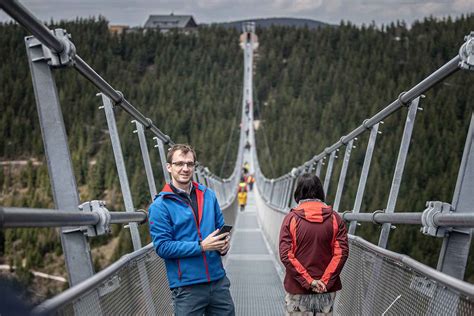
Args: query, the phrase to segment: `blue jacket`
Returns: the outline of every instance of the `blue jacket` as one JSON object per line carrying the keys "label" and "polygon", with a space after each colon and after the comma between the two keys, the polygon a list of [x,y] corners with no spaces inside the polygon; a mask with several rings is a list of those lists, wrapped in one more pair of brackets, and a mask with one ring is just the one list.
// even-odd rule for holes
{"label": "blue jacket", "polygon": [[149,222],[151,238],[158,256],[164,259],[170,288],[174,288],[189,285],[209,282],[221,279],[226,275],[222,263],[220,253],[216,251],[202,252],[198,241],[204,239],[214,231],[224,225],[223,216],[214,192],[200,184],[193,182],[196,192],[199,219],[197,219],[189,203],[173,192],[168,183],[157,196],[149,208]]}

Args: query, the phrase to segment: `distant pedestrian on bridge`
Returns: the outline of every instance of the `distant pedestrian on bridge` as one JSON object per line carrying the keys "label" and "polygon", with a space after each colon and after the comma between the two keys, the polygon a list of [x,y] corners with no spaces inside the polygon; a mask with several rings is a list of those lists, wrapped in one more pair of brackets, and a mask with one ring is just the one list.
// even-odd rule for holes
{"label": "distant pedestrian on bridge", "polygon": [[246,183],[247,181],[249,191],[252,191],[253,190],[253,186],[255,182],[255,177],[251,174],[249,174],[246,179]]}
{"label": "distant pedestrian on bridge", "polygon": [[279,247],[280,258],[286,269],[284,284],[287,294],[285,299],[287,315],[332,315],[332,311],[336,292],[342,288],[341,281],[339,276],[348,256],[348,244],[345,224],[341,218],[331,207],[324,203],[325,195],[320,179],[314,174],[304,174],[299,177],[294,195],[295,200],[298,204],[285,217],[281,226]]}
{"label": "distant pedestrian on bridge", "polygon": [[230,239],[229,233],[218,234],[219,229],[224,226],[223,216],[214,192],[203,185],[192,181],[196,158],[195,151],[188,145],[178,144],[171,147],[167,155],[167,169],[172,179],[157,196],[149,208],[149,216],[150,232],[156,252],[165,262],[169,284],[172,293],[175,315],[235,315],[234,305],[230,292],[230,284],[220,258],[228,252]]}
{"label": "distant pedestrian on bridge", "polygon": [[238,188],[238,201],[240,209],[240,211],[244,211],[247,201],[247,194],[248,190],[246,181],[245,177],[242,176],[239,183]]}

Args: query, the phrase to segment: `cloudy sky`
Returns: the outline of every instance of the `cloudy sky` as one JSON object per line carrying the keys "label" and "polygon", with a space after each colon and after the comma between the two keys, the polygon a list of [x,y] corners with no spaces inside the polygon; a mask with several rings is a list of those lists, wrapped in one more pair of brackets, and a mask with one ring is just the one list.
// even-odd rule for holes
{"label": "cloudy sky", "polygon": [[[454,16],[474,12],[474,0],[329,0],[176,0],[30,0],[19,1],[28,8],[39,18],[44,21],[74,18],[78,16],[85,17],[103,15],[113,24],[125,24],[133,26],[143,25],[149,14],[188,14],[193,15],[198,23],[221,22],[255,18],[282,17],[291,17],[308,18],[329,23],[337,24],[342,20],[350,21],[359,25],[363,23],[370,24],[373,20],[379,25],[398,20],[403,20],[409,23],[430,15],[437,17]],[[0,9],[0,21],[5,21],[10,18]]]}

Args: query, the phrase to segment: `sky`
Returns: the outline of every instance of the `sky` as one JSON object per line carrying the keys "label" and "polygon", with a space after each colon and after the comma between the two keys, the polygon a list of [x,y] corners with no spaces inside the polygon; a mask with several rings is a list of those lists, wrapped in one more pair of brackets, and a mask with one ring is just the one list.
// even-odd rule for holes
{"label": "sky", "polygon": [[[474,0],[324,0],[169,0],[24,0],[22,4],[43,21],[66,19],[73,19],[78,16],[83,17],[97,16],[102,15],[112,24],[124,24],[132,26],[143,26],[149,14],[176,14],[193,15],[197,23],[227,22],[255,18],[284,17],[307,18],[333,24],[339,24],[341,20],[350,21],[356,25],[369,24],[373,21],[378,25],[387,24],[393,21],[403,20],[409,24],[416,20],[420,20],[428,16],[432,16],[441,18],[447,16],[456,17],[462,14],[474,13]],[[9,17],[0,9],[0,21],[8,21]]]}

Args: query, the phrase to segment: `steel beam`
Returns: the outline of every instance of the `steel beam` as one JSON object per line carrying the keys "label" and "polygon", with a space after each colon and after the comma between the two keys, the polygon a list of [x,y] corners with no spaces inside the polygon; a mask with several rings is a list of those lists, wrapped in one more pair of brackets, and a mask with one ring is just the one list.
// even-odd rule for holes
{"label": "steel beam", "polygon": [[138,135],[140,146],[146,174],[151,200],[153,200],[157,193],[155,181],[153,171],[150,160],[148,148],[146,139],[143,126],[140,122],[133,120],[135,121],[131,121],[136,124],[136,131]]}
{"label": "steel beam", "polygon": [[331,178],[333,169],[333,166],[336,154],[336,152],[335,150],[330,153],[330,156],[327,169],[326,172],[323,188],[325,196],[326,198],[328,195],[328,191]]}
{"label": "steel beam", "polygon": [[[397,160],[389,197],[385,213],[393,213],[395,209],[404,169],[408,152],[412,134],[417,111],[418,111],[419,98],[412,101],[409,107],[399,152]],[[383,224],[379,239],[378,246],[386,249],[388,241],[391,225],[390,223]]]}
{"label": "steel beam", "polygon": [[[54,79],[48,61],[44,58],[43,47],[41,43],[33,37],[26,37],[25,42],[32,78],[44,147],[55,205],[58,210],[78,210],[79,196],[69,150],[65,126]],[[88,278],[94,274],[91,255],[87,240],[83,233],[79,231],[65,233],[66,227],[61,232],[61,239],[70,285],[75,285]]]}
{"label": "steel beam", "polygon": [[[379,123],[378,123],[371,127],[371,130],[364,160],[363,166],[359,180],[359,183],[354,204],[353,213],[358,214],[360,211],[361,205],[365,190],[367,180],[370,168],[371,162],[376,140],[378,133]],[[348,232],[350,234],[354,234],[357,226],[357,222],[353,220],[350,224]]]}
{"label": "steel beam", "polygon": [[167,161],[167,156],[164,149],[164,145],[163,141],[159,138],[158,137],[154,137],[154,139],[156,142],[156,147],[158,148],[160,160],[163,172],[163,175],[166,183],[170,183],[171,180],[170,177],[169,173],[166,167]]}
{"label": "steel beam", "polygon": [[346,177],[348,166],[350,159],[352,149],[354,140],[352,139],[351,139],[346,146],[346,150],[345,153],[342,167],[338,183],[338,185],[335,198],[334,206],[334,210],[338,211],[339,209],[340,201],[341,199]]}
{"label": "steel beam", "polygon": [[[111,141],[114,155],[120,184],[126,211],[129,212],[134,212],[135,210],[133,205],[132,196],[129,183],[126,169],[119,136],[113,107],[111,100],[104,93],[98,93],[102,97],[103,105],[105,112]],[[142,247],[138,228],[136,223],[130,222],[129,226],[131,234],[133,247],[135,251]]]}
{"label": "steel beam", "polygon": [[[474,209],[473,207],[474,203],[474,115],[471,115],[471,121],[467,136],[454,194],[452,204],[455,214],[464,215],[474,215]],[[459,279],[463,280],[469,253],[472,235],[472,229],[466,229],[454,228],[444,239],[438,262],[438,270],[448,274]]]}

